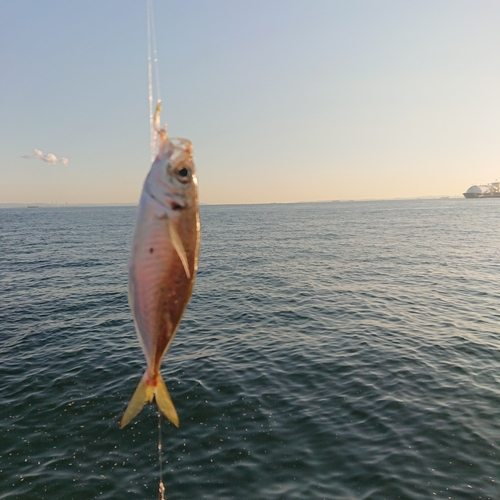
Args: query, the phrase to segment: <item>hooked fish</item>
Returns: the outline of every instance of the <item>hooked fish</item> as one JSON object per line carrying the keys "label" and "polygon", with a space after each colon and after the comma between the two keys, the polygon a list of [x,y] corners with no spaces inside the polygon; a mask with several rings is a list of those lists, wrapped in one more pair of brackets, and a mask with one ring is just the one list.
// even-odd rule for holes
{"label": "hooked fish", "polygon": [[145,403],[155,399],[159,409],[175,426],[179,426],[178,416],[160,372],[160,365],[176,333],[183,314],[191,296],[197,268],[200,239],[200,229],[197,179],[192,157],[192,143],[185,139],[169,139],[165,129],[158,130],[160,106],[155,113],[155,125],[159,138],[159,152],[145,181],[139,206],[129,267],[129,303],[134,319],[137,334],[147,361],[147,368],[133,395],[120,423],[120,428],[126,426],[142,409]]}

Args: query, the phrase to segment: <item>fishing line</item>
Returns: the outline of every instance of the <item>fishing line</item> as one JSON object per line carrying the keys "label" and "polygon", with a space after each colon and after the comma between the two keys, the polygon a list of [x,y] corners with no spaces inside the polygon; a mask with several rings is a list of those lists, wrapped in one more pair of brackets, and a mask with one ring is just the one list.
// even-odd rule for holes
{"label": "fishing line", "polygon": [[[157,133],[153,123],[154,119],[153,107],[154,95],[156,92],[156,100],[159,104],[161,100],[160,79],[159,74],[158,61],[154,15],[153,3],[152,0],[147,0],[147,31],[148,53],[148,87],[149,109],[150,137],[150,145],[151,161],[153,161],[155,156]],[[153,85],[153,72],[155,79],[155,85]]]}
{"label": "fishing line", "polygon": [[153,101],[152,78],[152,73],[151,50],[151,15],[150,0],[147,0],[147,32],[148,54],[148,86],[149,108],[150,136],[150,146],[151,162],[154,158],[154,140],[153,117]]}
{"label": "fishing line", "polygon": [[159,465],[159,500],[166,500],[165,493],[165,487],[162,478],[162,442],[161,427],[162,421],[161,414],[162,413],[158,412],[158,443]]}
{"label": "fishing line", "polygon": [[154,14],[153,5],[152,0],[150,0],[151,4],[151,29],[153,44],[153,67],[156,79],[156,85],[157,101],[160,102],[161,100],[161,93],[159,73],[158,61],[156,40],[156,36]]}
{"label": "fishing line", "polygon": [[[156,90],[156,94],[158,105],[161,101],[160,81],[159,74],[155,27],[154,18],[154,13],[152,0],[147,0],[147,33],[148,55],[148,91],[149,111],[151,162],[153,162],[155,156],[157,132],[154,124],[153,105],[153,65],[154,67]],[[158,448],[159,470],[159,500],[166,500],[165,493],[165,487],[163,481],[162,458],[162,431],[161,433],[162,422],[161,413],[158,411]],[[153,61],[152,58],[152,51],[153,53]]]}

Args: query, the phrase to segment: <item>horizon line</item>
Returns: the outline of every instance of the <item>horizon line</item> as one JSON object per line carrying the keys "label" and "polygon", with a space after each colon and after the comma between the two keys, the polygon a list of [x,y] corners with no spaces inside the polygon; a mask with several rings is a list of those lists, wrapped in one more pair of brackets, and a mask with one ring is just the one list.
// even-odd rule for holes
{"label": "horizon line", "polygon": [[[383,201],[398,201],[421,200],[444,199],[466,199],[461,195],[445,195],[441,196],[426,196],[406,197],[384,198],[341,199],[305,201],[269,202],[224,203],[213,203],[201,202],[199,206],[248,205],[304,204],[317,203],[335,203],[358,202]],[[45,208],[52,207],[56,208],[65,207],[97,207],[106,206],[110,207],[115,206],[137,206],[139,202],[131,202],[87,203],[48,203],[44,202],[22,203],[14,202],[16,203],[0,203],[0,208],[41,207]]]}

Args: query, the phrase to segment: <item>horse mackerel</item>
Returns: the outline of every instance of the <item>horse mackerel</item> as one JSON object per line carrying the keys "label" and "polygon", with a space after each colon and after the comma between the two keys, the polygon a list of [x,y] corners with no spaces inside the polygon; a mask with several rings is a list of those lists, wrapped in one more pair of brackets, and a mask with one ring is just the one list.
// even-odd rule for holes
{"label": "horse mackerel", "polygon": [[[179,426],[179,418],[160,373],[160,365],[175,335],[193,289],[199,254],[200,236],[197,177],[192,158],[192,147],[190,141],[183,139],[169,139],[165,129],[158,130],[159,152],[145,181],[141,196],[133,239],[129,270],[129,301],[136,329],[147,363],[147,368],[133,395],[120,424],[120,428],[125,427],[142,409],[145,403],[155,399],[160,410],[174,425]],[[156,107],[155,122],[159,122],[160,105]]]}

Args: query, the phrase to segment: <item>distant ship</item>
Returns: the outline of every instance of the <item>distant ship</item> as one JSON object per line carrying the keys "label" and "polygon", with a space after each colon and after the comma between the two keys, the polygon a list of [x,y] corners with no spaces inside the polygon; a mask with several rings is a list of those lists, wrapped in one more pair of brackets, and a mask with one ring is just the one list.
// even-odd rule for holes
{"label": "distant ship", "polygon": [[39,206],[37,205],[28,205],[27,209],[28,208],[39,208]]}
{"label": "distant ship", "polygon": [[492,198],[496,197],[500,198],[500,182],[497,181],[492,183],[484,185],[476,185],[472,186],[463,194],[465,198]]}

